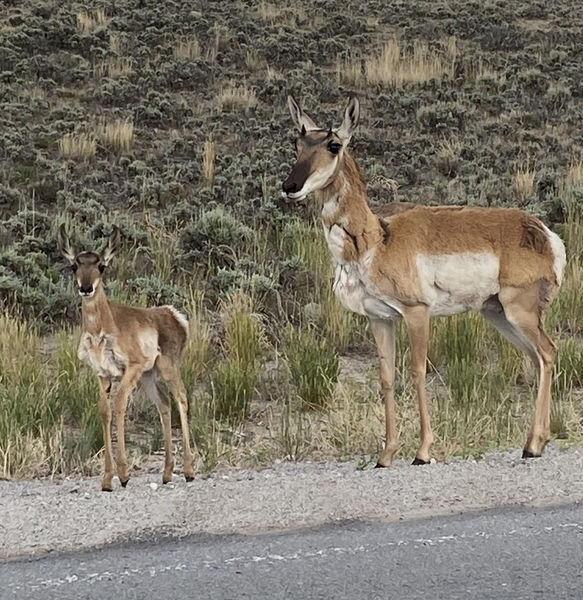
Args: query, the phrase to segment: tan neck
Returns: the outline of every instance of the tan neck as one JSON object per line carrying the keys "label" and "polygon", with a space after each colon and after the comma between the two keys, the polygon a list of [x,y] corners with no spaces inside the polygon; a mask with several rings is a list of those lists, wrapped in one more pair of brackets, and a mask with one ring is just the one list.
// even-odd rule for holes
{"label": "tan neck", "polygon": [[366,188],[364,180],[356,163],[350,154],[345,152],[343,159],[332,181],[324,188],[316,192],[316,196],[322,203],[322,223],[328,230],[335,224],[341,226],[350,235],[354,242],[358,257],[377,244],[384,238],[385,232],[381,226],[378,218],[371,210],[367,203]]}
{"label": "tan neck", "polygon": [[114,321],[113,317],[102,283],[100,283],[97,288],[93,297],[82,300],[82,311],[83,331],[93,334],[98,334],[102,332],[109,333],[113,333],[117,331],[117,327]]}

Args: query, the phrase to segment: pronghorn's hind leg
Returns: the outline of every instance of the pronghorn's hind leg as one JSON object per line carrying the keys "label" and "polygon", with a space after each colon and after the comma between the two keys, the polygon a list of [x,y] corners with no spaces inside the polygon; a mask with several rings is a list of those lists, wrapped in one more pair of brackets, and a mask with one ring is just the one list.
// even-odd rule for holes
{"label": "pronghorn's hind leg", "polygon": [[112,485],[113,471],[113,455],[111,431],[111,423],[112,417],[111,406],[109,398],[109,394],[111,390],[111,383],[107,378],[99,377],[99,411],[102,423],[102,429],[104,445],[105,469],[102,479],[102,491],[106,491],[111,492],[113,489]]}
{"label": "pronghorn's hind leg", "polygon": [[155,366],[163,379],[168,383],[177,402],[180,415],[183,443],[183,464],[184,474],[186,481],[192,481],[194,478],[194,457],[190,445],[190,440],[188,420],[188,401],[185,387],[180,374],[180,370],[177,362],[164,355],[160,355],[157,360]]}
{"label": "pronghorn's hind leg", "polygon": [[141,381],[142,388],[149,398],[154,402],[158,409],[163,432],[165,457],[165,464],[163,474],[163,484],[169,483],[172,480],[174,465],[171,431],[171,402],[157,381],[157,373],[155,368],[143,375]]}
{"label": "pronghorn's hind leg", "polygon": [[549,286],[546,282],[541,281],[527,288],[506,287],[501,289],[497,298],[490,299],[483,307],[482,314],[510,341],[525,352],[530,357],[536,368],[538,377],[538,390],[532,426],[523,453],[523,458],[539,457],[550,437],[550,399],[553,368],[557,349],[543,328],[542,319],[543,301],[545,296],[542,292],[542,286]]}

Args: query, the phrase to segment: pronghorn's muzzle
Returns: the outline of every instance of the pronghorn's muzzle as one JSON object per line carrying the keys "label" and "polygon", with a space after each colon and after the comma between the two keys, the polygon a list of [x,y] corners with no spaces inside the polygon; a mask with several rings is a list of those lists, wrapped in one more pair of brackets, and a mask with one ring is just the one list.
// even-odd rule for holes
{"label": "pronghorn's muzzle", "polygon": [[305,162],[301,162],[295,164],[287,179],[283,182],[282,187],[283,193],[289,198],[299,198],[302,190],[309,176],[309,167]]}
{"label": "pronghorn's muzzle", "polygon": [[79,288],[79,294],[83,297],[91,297],[94,293],[94,287],[91,283],[87,285],[80,285]]}

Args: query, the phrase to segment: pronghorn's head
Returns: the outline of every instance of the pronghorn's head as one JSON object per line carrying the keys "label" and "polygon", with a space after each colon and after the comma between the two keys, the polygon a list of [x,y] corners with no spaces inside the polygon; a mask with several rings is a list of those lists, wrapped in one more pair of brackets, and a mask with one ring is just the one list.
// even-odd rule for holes
{"label": "pronghorn's head", "polygon": [[93,251],[85,251],[75,254],[64,226],[66,225],[62,224],[59,229],[58,238],[58,245],[61,252],[68,262],[76,277],[77,281],[79,294],[84,298],[91,298],[102,281],[102,274],[119,248],[120,238],[120,230],[115,226],[113,226],[113,231],[102,252],[98,253]]}
{"label": "pronghorn's head", "polygon": [[287,99],[292,118],[300,133],[296,141],[297,159],[288,177],[282,185],[283,192],[286,197],[292,199],[301,199],[311,192],[322,189],[331,183],[335,176],[342,161],[345,148],[358,124],[359,116],[359,104],[356,98],[351,99],[346,108],[343,122],[338,129],[320,129],[314,122],[300,107],[291,95]]}

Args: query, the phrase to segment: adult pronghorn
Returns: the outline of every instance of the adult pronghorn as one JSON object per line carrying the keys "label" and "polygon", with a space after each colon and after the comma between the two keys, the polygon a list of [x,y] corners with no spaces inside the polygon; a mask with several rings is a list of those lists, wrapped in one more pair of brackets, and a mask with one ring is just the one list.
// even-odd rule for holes
{"label": "adult pronghorn", "polygon": [[111,409],[109,397],[113,381],[120,381],[114,400],[117,429],[117,471],[121,485],[125,487],[129,479],[125,449],[124,420],[129,397],[139,382],[158,408],[163,429],[165,452],[163,483],[171,481],[174,466],[171,435],[171,403],[158,382],[158,377],[168,383],[178,403],[183,437],[183,465],[186,481],[194,479],[194,461],[189,439],[186,391],[180,374],[179,361],[188,336],[188,323],[185,317],[173,307],[134,308],[108,302],[103,286],[102,275],[119,247],[120,231],[115,227],[102,253],[86,251],[77,254],[73,251],[63,223],[59,230],[59,247],[75,274],[82,301],[82,321],[83,331],[77,356],[96,372],[99,380],[99,408],[102,424],[105,449],[105,470],[102,480],[102,491],[112,491],[113,459],[111,432]]}
{"label": "adult pronghorn", "polygon": [[385,400],[386,424],[386,444],[376,466],[389,466],[398,447],[394,394],[395,366],[394,318],[402,316],[408,330],[411,352],[411,367],[420,411],[421,441],[413,464],[428,463],[433,440],[425,389],[427,349],[430,317],[478,310],[497,329],[531,358],[539,373],[539,386],[533,422],[523,453],[524,458],[540,456],[550,436],[550,391],[556,348],[543,329],[542,313],[555,296],[560,286],[566,259],[563,242],[538,219],[518,209],[474,208],[451,206],[435,207],[400,205],[373,212],[367,204],[364,180],[355,161],[346,148],[359,121],[359,103],[354,97],[348,104],[341,126],[337,130],[319,128],[290,95],[288,102],[292,117],[300,132],[296,142],[297,160],[283,186],[284,194],[291,199],[300,199],[313,191],[321,203],[324,232],[336,266],[334,290],[341,303],[349,310],[368,316],[379,354],[381,382]]}

